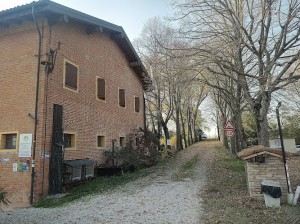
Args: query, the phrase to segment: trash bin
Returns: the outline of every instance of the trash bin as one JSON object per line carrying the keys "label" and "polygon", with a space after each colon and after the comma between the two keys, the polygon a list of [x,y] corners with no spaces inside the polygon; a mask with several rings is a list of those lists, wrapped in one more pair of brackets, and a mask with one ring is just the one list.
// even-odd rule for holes
{"label": "trash bin", "polygon": [[265,201],[265,205],[268,207],[280,207],[280,198],[282,194],[280,184],[279,182],[267,180],[263,180],[261,184],[261,192],[263,193]]}

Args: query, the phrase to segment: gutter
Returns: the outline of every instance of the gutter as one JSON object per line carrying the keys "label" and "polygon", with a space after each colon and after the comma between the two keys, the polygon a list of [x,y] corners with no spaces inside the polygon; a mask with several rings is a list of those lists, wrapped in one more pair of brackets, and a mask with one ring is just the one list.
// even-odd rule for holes
{"label": "gutter", "polygon": [[33,4],[32,9],[32,15],[34,22],[36,26],[36,29],[38,33],[39,38],[38,49],[38,53],[37,70],[36,87],[35,106],[34,128],[33,139],[33,143],[32,162],[31,181],[30,192],[30,204],[34,203],[33,202],[34,187],[35,169],[35,164],[36,144],[37,135],[38,115],[38,107],[39,87],[40,72],[41,60],[41,41],[42,37],[38,24],[38,22],[35,17],[35,9]]}

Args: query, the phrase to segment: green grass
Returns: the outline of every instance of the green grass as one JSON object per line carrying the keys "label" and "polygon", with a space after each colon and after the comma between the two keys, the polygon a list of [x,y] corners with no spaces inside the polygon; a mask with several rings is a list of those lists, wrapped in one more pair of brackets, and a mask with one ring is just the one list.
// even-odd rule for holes
{"label": "green grass", "polygon": [[169,162],[163,160],[159,161],[158,165],[152,167],[139,170],[135,172],[131,173],[124,174],[120,176],[110,177],[109,178],[105,177],[93,180],[93,181],[86,183],[74,188],[65,196],[61,198],[57,199],[45,199],[38,202],[33,206],[38,207],[42,207],[46,208],[59,207],[84,197],[103,193],[108,192],[130,182],[142,177],[144,177],[155,172],[163,166],[164,166]]}
{"label": "green grass", "polygon": [[226,158],[225,157],[224,162],[228,167],[231,171],[236,172],[245,172],[245,169],[244,162],[245,161],[234,158]]}
{"label": "green grass", "polygon": [[193,157],[193,158],[188,161],[183,165],[180,167],[179,171],[172,176],[172,179],[176,181],[180,181],[184,179],[185,178],[193,178],[193,177],[195,173],[195,168],[197,165],[199,161],[199,156],[198,154]]}
{"label": "green grass", "polygon": [[224,147],[225,146],[219,145],[218,145],[214,147],[218,152],[220,156],[217,160],[225,165],[225,167],[231,171],[241,173],[245,172],[245,166],[244,161],[233,157],[229,155],[229,154]]}

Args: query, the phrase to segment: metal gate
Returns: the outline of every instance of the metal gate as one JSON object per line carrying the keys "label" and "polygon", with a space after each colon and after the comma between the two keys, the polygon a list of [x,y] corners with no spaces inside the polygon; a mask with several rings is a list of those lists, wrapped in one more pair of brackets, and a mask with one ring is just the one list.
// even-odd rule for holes
{"label": "metal gate", "polygon": [[50,154],[49,171],[49,195],[54,194],[61,193],[62,185],[62,180],[63,158],[63,127],[62,129],[63,106],[61,105],[54,104],[53,107],[53,119],[52,140],[52,145]]}

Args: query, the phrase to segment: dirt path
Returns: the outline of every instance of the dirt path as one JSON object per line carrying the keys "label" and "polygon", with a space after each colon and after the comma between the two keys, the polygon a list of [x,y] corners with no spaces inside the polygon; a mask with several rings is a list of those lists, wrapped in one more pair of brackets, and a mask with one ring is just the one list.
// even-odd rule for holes
{"label": "dirt path", "polygon": [[91,196],[72,203],[60,208],[49,209],[33,208],[20,209],[9,212],[0,213],[0,224],[23,223],[32,223],[36,224],[41,223],[45,224],[48,223],[112,223],[154,223],[178,223],[182,224],[186,223],[190,224],[197,223],[201,223],[201,218],[203,213],[201,203],[200,193],[202,188],[206,181],[205,169],[210,163],[211,154],[215,150],[210,150],[215,143],[207,142],[201,142],[177,154],[176,158],[172,158],[170,162],[157,172],[145,177],[129,183],[109,193]]}

